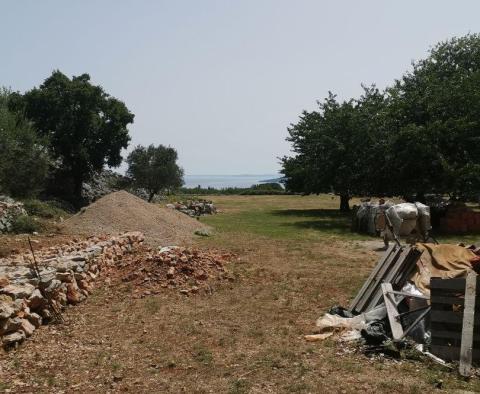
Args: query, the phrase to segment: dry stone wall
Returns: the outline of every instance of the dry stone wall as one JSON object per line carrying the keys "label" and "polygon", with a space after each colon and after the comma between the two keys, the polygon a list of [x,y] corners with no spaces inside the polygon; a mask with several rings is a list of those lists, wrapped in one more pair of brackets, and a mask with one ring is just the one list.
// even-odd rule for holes
{"label": "dry stone wall", "polygon": [[27,214],[21,202],[18,202],[8,197],[0,196],[0,233],[6,233],[12,230],[13,223],[18,216]]}
{"label": "dry stone wall", "polygon": [[102,269],[112,265],[143,242],[144,238],[143,234],[138,232],[129,232],[119,236],[109,237],[92,237],[84,241],[75,240],[66,245],[52,247],[35,251],[38,271],[34,269],[32,253],[26,253],[0,259],[0,336],[2,344],[5,348],[15,346],[31,335],[38,327],[51,321],[55,312],[59,312],[69,304],[78,304],[87,298],[92,289],[93,282],[97,277]]}

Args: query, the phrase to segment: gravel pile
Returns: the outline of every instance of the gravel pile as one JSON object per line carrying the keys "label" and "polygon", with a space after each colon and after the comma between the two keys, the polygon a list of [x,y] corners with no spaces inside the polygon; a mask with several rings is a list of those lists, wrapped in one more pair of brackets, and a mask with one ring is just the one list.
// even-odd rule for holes
{"label": "gravel pile", "polygon": [[152,246],[189,243],[196,230],[209,229],[203,224],[177,211],[149,203],[125,191],[118,191],[105,196],[98,200],[64,222],[61,231],[67,234],[92,235],[111,234],[115,235],[127,231],[141,231],[145,236],[145,242]]}

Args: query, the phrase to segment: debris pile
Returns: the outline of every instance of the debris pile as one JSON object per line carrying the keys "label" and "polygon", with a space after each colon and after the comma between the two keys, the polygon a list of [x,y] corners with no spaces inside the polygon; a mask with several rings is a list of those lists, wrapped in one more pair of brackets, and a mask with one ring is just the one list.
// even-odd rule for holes
{"label": "debris pile", "polygon": [[23,203],[14,200],[8,197],[4,196],[0,196],[0,233],[6,233],[12,230],[13,223],[17,217],[23,215],[28,215],[24,208]]}
{"label": "debris pile", "polygon": [[177,289],[183,294],[203,292],[210,293],[212,281],[223,280],[233,280],[232,276],[226,271],[225,264],[235,256],[230,253],[212,250],[200,250],[193,248],[187,248],[175,246],[170,246],[157,249],[143,248],[136,253],[125,257],[115,265],[115,272],[108,273],[110,277],[118,275],[119,279],[132,285],[135,298],[158,293],[165,288]]}
{"label": "debris pile", "polygon": [[34,330],[43,324],[55,319],[61,319],[61,310],[69,304],[77,304],[83,301],[89,294],[92,289],[92,283],[102,270],[123,258],[133,249],[142,244],[144,237],[140,232],[131,232],[119,236],[98,238],[92,237],[84,241],[75,240],[65,245],[46,248],[35,251],[35,259],[31,253],[18,254],[5,258],[0,259],[0,337],[4,347],[14,346],[32,334]]}
{"label": "debris pile", "polygon": [[404,246],[397,242],[388,248],[348,308],[335,307],[317,321],[318,334],[305,336],[307,340],[322,340],[339,332],[341,341],[360,340],[366,353],[398,354],[408,348],[421,352],[435,361],[443,364],[447,361],[460,361],[460,373],[465,376],[471,375],[471,365],[480,362],[480,340],[472,333],[480,331],[480,305],[475,305],[475,299],[479,299],[480,293],[480,281],[477,274],[480,270],[480,249],[473,246],[467,247],[459,245],[419,243],[414,246]]}
{"label": "debris pile", "polygon": [[196,217],[204,215],[209,215],[217,213],[217,210],[215,206],[212,201],[204,200],[189,200],[185,202],[182,201],[171,204],[166,204],[167,208],[174,209],[179,211],[191,217]]}
{"label": "debris pile", "polygon": [[116,234],[127,231],[141,231],[145,236],[145,242],[151,246],[188,243],[193,237],[196,230],[209,228],[207,226],[180,213],[145,201],[125,191],[118,191],[105,196],[83,209],[77,214],[66,220],[62,225],[62,230],[65,234],[86,235]]}

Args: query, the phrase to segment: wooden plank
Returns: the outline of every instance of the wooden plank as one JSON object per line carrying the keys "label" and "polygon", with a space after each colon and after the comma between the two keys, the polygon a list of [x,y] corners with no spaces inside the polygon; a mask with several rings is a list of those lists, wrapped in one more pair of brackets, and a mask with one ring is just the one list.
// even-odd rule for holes
{"label": "wooden plank", "polygon": [[443,308],[443,304],[450,305],[463,305],[464,303],[464,299],[459,297],[449,296],[442,296],[434,294],[432,294],[431,297],[431,301],[432,305],[435,304],[442,304]]}
{"label": "wooden plank", "polygon": [[[398,257],[389,268],[384,274],[380,282],[390,283],[398,272],[400,267],[404,264],[404,260],[408,255],[411,247],[407,247],[403,249],[399,249],[398,253]],[[376,307],[381,301],[383,296],[380,285],[378,291],[373,294],[370,301],[364,310],[370,310]]]}
{"label": "wooden plank", "polygon": [[445,360],[445,361],[458,360],[460,355],[460,348],[458,347],[447,346],[437,345],[432,344],[431,347],[431,353]]}
{"label": "wooden plank", "polygon": [[370,309],[367,307],[370,303],[371,298],[377,294],[382,294],[380,286],[385,275],[391,267],[397,260],[401,252],[401,248],[396,247],[396,244],[393,248],[392,252],[385,261],[384,263],[375,274],[370,282],[368,287],[364,294],[364,295],[355,308],[355,312],[356,311],[360,313]]}
{"label": "wooden plank", "polygon": [[[445,339],[460,340],[462,336],[462,335],[461,331],[438,330],[437,330],[431,329],[432,337]],[[480,342],[480,332],[478,333],[474,333],[474,334],[473,338],[475,342]]]}
{"label": "wooden plank", "polygon": [[385,252],[382,256],[377,264],[372,271],[370,275],[363,285],[350,305],[349,310],[353,312],[356,308],[361,299],[363,298],[367,289],[371,284],[371,282],[378,272],[383,266],[395,248],[395,245],[391,245]]}
{"label": "wooden plank", "polygon": [[[447,361],[455,360],[459,360],[460,354],[460,348],[458,347],[435,345],[431,344],[431,353]],[[480,361],[480,349],[473,349],[472,359],[475,361]]]}
{"label": "wooden plank", "polygon": [[371,283],[370,286],[366,292],[366,294],[362,301],[358,304],[357,308],[361,313],[369,309],[367,307],[372,297],[379,292],[382,292],[380,287],[383,278],[388,271],[397,259],[401,251],[401,249],[395,246],[395,247],[391,254],[385,262],[385,263],[379,270],[376,274]]}
{"label": "wooden plank", "polygon": [[415,248],[410,248],[410,253],[409,253],[404,265],[399,271],[395,278],[394,278],[392,282],[397,288],[401,288],[411,276],[411,275],[417,266],[416,264],[423,252]]}
{"label": "wooden plank", "polygon": [[463,315],[463,322],[461,346],[459,371],[462,376],[470,376],[473,352],[473,340],[475,316],[475,300],[477,279],[477,275],[474,271],[470,271],[467,275],[465,289],[465,305]]}
{"label": "wooden plank", "polygon": [[442,289],[457,290],[463,293],[465,288],[465,278],[441,279],[443,278],[431,278],[430,285],[431,290],[438,289]]}
{"label": "wooden plank", "polygon": [[403,328],[401,323],[398,318],[399,314],[397,308],[398,303],[396,302],[394,294],[390,293],[393,289],[391,283],[383,283],[381,286],[383,296],[392,333],[393,339],[396,340],[400,340],[403,336]]}
{"label": "wooden plank", "polygon": [[[460,324],[460,326],[463,322],[463,313],[461,312],[445,311],[432,309],[430,317],[431,322],[440,322]],[[476,317],[475,318],[475,322],[480,322],[480,316]]]}

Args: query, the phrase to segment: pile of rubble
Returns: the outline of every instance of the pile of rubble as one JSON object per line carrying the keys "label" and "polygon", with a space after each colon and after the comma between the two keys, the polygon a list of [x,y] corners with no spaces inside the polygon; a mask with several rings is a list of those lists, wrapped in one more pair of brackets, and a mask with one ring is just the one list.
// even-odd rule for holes
{"label": "pile of rubble", "polygon": [[27,214],[22,203],[5,196],[0,196],[0,234],[10,232],[12,228],[15,219],[19,216]]}
{"label": "pile of rubble", "polygon": [[185,202],[182,201],[171,204],[166,204],[167,208],[174,209],[179,211],[192,217],[196,217],[209,214],[214,214],[218,212],[215,206],[212,201],[204,200],[189,200]]}
{"label": "pile of rubble", "polygon": [[43,324],[55,319],[61,318],[61,310],[69,304],[76,304],[82,302],[89,294],[92,288],[92,283],[99,273],[123,258],[133,249],[143,243],[144,237],[142,233],[136,232],[131,232],[115,237],[92,237],[84,241],[74,240],[66,245],[50,247],[35,251],[35,259],[31,253],[16,254],[9,257],[0,259],[0,337],[4,347],[14,346],[32,334],[34,330]]}
{"label": "pile of rubble", "polygon": [[307,340],[321,340],[341,332],[338,338],[341,342],[359,340],[366,353],[401,354],[402,350],[409,349],[417,351],[443,365],[451,361],[460,361],[459,372],[464,376],[471,376],[475,371],[471,365],[480,366],[480,342],[477,334],[480,329],[480,304],[474,302],[480,297],[480,249],[473,246],[425,243],[419,243],[414,246],[404,246],[397,242],[395,245],[390,246],[380,260],[348,308],[334,307],[326,314],[317,320],[318,334],[305,336]]}
{"label": "pile of rubble", "polygon": [[200,292],[211,293],[211,282],[217,280],[233,280],[232,276],[225,269],[225,264],[233,258],[234,254],[211,250],[202,250],[173,246],[169,246],[154,250],[146,247],[141,248],[136,254],[127,256],[116,264],[109,276],[118,275],[119,279],[133,285],[133,292],[135,297],[141,297],[152,294],[157,294],[165,288],[177,289],[183,294],[194,294]]}

